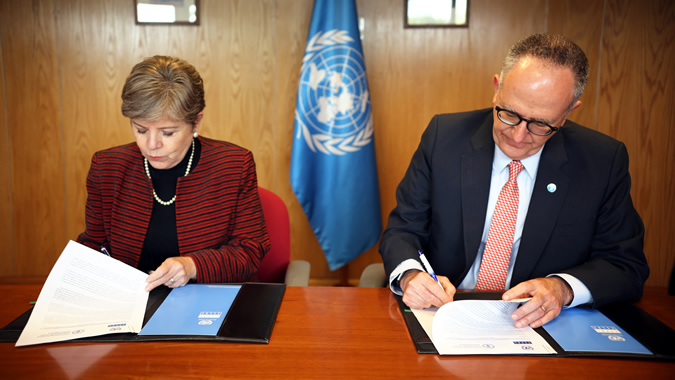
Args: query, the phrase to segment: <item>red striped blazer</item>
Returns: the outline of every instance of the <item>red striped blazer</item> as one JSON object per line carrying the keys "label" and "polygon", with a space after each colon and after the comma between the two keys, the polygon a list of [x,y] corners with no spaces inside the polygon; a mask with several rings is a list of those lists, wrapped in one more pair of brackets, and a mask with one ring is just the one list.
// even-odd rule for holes
{"label": "red striped blazer", "polygon": [[[254,276],[264,255],[269,250],[270,245],[258,193],[254,158],[250,151],[230,143],[199,137],[202,147],[201,155],[197,166],[187,176],[178,178],[175,203],[177,232],[180,255],[193,258],[197,271],[197,281],[203,283],[244,282]],[[76,240],[98,251],[104,245],[113,257],[135,267],[138,263],[150,220],[153,206],[152,183],[144,171],[142,156],[136,142],[94,153],[87,180],[86,229]]]}

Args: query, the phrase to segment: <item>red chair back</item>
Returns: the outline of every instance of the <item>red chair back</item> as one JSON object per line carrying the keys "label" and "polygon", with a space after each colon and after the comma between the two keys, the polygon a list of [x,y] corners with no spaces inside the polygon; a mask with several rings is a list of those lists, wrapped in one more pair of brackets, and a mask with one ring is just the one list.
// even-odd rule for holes
{"label": "red chair back", "polygon": [[257,275],[258,279],[263,282],[284,283],[284,277],[290,261],[290,226],[289,215],[285,204],[279,196],[269,190],[259,187],[258,189],[270,241],[271,247],[261,262]]}

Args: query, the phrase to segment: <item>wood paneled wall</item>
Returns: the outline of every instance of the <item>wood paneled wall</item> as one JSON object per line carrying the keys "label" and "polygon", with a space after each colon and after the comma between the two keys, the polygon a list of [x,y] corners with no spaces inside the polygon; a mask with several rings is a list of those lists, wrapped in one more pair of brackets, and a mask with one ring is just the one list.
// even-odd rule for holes
{"label": "wood paneled wall", "polygon": [[675,77],[672,70],[675,59],[675,3],[668,1],[636,2],[608,2],[605,11],[601,61],[596,125],[598,130],[625,142],[631,155],[630,167],[633,183],[632,196],[647,228],[645,248],[652,272],[651,283],[666,283],[672,270],[675,254]]}
{"label": "wood paneled wall", "polygon": [[610,0],[599,2],[576,0],[549,0],[549,31],[564,34],[577,41],[587,54],[592,68],[591,81],[582,99],[583,104],[571,119],[623,141],[626,145],[630,155],[630,169],[633,186],[631,192],[635,206],[642,218],[646,228],[645,251],[651,271],[647,285],[666,286],[675,261],[675,236],[673,232],[675,225],[675,77],[672,71],[675,53],[675,2],[654,0],[641,2]]}
{"label": "wood paneled wall", "polygon": [[62,137],[65,130],[60,113],[59,64],[56,9],[54,2],[19,2],[2,1],[0,12],[0,22],[2,37],[2,50],[6,122],[4,133],[8,138],[9,155],[5,170],[10,174],[3,186],[8,186],[11,199],[9,220],[11,224],[9,240],[3,242],[3,250],[10,248],[11,266],[2,265],[2,272],[15,275],[47,274],[64,245],[66,196],[64,184],[64,149]]}
{"label": "wood paneled wall", "polygon": [[[312,10],[312,0],[201,0],[201,26],[135,26],[131,1],[103,0],[0,0],[0,22],[2,70],[0,100],[0,231],[0,276],[45,276],[67,242],[84,230],[85,180],[93,152],[134,140],[128,122],[120,113],[121,86],[132,66],[145,57],[157,54],[180,56],[193,64],[205,79],[207,102],[201,134],[251,148],[256,158],[259,184],[281,195],[291,214],[293,258],[311,261],[313,285],[337,283],[338,273],[330,272],[317,242],[290,187],[288,176],[297,83]],[[383,221],[395,204],[394,192],[429,120],[436,113],[469,110],[492,105],[492,76],[499,71],[502,59],[511,44],[529,33],[546,31],[563,33],[579,43],[591,60],[591,81],[582,99],[583,105],[569,118],[625,141],[631,157],[634,201],[648,229],[645,249],[653,272],[648,285],[665,285],[674,261],[673,214],[675,207],[674,165],[675,83],[669,64],[674,59],[675,7],[667,0],[638,2],[610,0],[472,0],[469,28],[437,29],[403,29],[403,0],[357,0],[359,16],[366,19],[363,44],[373,108]],[[381,261],[375,246],[349,265],[345,274],[354,281],[367,264]]]}

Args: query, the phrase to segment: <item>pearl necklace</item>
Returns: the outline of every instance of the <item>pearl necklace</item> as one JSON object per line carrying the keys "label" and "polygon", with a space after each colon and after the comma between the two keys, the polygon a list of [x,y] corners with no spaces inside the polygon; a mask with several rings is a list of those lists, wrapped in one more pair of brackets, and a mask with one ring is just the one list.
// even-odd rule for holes
{"label": "pearl necklace", "polygon": [[[172,196],[174,197],[168,201],[164,201],[159,198],[155,191],[153,186],[153,195],[155,200],[160,204],[164,206],[168,206],[174,203],[176,199],[176,195]],[[184,176],[188,175],[191,169],[195,148],[195,143],[193,138],[192,144],[192,148],[187,167]],[[144,158],[144,164],[146,173],[148,177],[152,182],[147,158]]]}

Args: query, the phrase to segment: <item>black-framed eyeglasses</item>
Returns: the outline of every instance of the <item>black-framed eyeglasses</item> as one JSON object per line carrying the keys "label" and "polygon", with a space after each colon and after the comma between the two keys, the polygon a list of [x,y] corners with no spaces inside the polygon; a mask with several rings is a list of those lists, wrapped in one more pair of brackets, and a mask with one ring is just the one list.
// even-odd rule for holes
{"label": "black-framed eyeglasses", "polygon": [[503,122],[508,125],[513,126],[519,125],[523,121],[527,122],[526,128],[532,133],[539,136],[547,136],[551,134],[559,129],[559,127],[554,127],[540,121],[529,120],[522,117],[516,113],[502,108],[498,106],[495,106],[497,113],[498,118]]}

